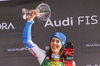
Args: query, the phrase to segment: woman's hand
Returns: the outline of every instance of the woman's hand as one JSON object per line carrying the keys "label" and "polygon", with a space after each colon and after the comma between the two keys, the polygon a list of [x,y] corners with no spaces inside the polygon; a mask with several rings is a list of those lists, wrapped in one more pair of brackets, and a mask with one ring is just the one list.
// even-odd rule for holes
{"label": "woman's hand", "polygon": [[28,21],[33,21],[33,19],[37,16],[38,12],[39,11],[35,11],[32,9],[29,11],[31,12],[29,18],[28,16]]}

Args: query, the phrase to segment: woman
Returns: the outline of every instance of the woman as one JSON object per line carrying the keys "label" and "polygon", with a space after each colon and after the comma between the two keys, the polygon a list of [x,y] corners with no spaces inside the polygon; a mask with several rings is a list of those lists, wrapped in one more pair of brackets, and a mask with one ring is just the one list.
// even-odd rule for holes
{"label": "woman", "polygon": [[34,19],[37,15],[38,14],[37,11],[31,10],[31,12],[30,16],[29,16],[25,27],[23,33],[23,42],[24,44],[28,49],[38,60],[41,66],[64,66],[65,65],[64,62],[64,55],[63,48],[66,41],[66,37],[65,34],[58,32],[54,33],[51,37],[50,42],[50,48],[48,52],[47,50],[47,52],[39,48],[36,44],[32,42],[31,37],[31,30],[32,24],[35,22],[33,21]]}

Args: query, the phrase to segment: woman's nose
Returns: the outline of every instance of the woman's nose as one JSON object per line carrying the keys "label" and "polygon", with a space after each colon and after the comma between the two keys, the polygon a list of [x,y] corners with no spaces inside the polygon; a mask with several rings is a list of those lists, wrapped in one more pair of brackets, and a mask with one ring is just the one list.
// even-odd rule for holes
{"label": "woman's nose", "polygon": [[57,44],[56,40],[54,43],[55,44]]}

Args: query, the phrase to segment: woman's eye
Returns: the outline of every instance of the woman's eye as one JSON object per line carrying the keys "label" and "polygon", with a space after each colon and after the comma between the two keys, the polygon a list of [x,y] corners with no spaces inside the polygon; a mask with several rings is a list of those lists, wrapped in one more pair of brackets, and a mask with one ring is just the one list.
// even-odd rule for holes
{"label": "woman's eye", "polygon": [[50,40],[53,42],[54,42],[54,40]]}
{"label": "woman's eye", "polygon": [[58,43],[59,43],[59,40],[55,41]]}

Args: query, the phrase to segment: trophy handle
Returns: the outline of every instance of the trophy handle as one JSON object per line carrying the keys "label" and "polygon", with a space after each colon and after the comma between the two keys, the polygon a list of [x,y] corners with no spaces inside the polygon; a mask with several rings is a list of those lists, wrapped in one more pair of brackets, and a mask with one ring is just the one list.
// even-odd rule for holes
{"label": "trophy handle", "polygon": [[22,11],[22,15],[23,19],[27,19],[30,15],[31,11],[29,9],[23,8]]}

